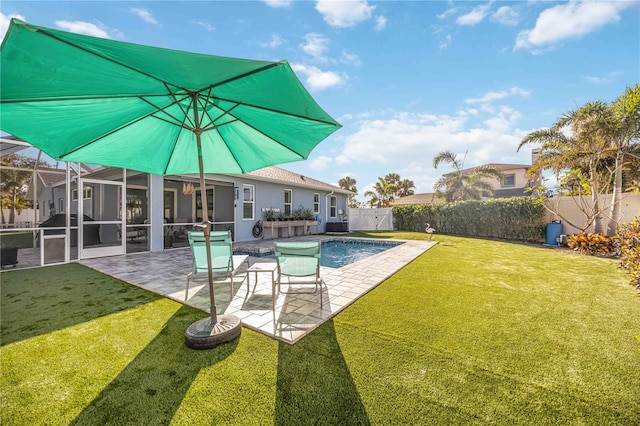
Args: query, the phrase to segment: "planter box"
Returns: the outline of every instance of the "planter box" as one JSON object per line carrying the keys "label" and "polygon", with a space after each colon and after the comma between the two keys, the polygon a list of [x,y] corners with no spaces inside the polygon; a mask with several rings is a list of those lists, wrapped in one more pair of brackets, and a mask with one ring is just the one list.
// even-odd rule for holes
{"label": "planter box", "polygon": [[18,247],[0,247],[0,264],[1,268],[3,268],[10,265],[15,267],[18,262],[17,258],[18,252]]}

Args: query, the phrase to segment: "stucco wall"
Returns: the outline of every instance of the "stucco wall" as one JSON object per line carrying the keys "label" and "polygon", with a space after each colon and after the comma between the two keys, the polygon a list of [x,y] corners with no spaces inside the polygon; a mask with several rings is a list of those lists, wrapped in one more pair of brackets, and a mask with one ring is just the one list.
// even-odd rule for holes
{"label": "stucco wall", "polygon": [[[557,216],[547,211],[546,218],[547,222],[554,220],[560,220],[563,224],[563,234],[569,235],[580,232],[580,229],[569,224],[570,222],[582,227],[587,223],[584,213],[580,210],[579,201],[573,197],[554,197],[547,200],[547,203],[551,208],[556,209],[560,212],[562,217]],[[622,214],[622,222],[628,222],[640,215],[640,194],[624,193],[622,197],[622,204],[621,208]],[[605,223],[609,222],[609,210],[611,205],[612,195],[604,195],[599,198],[600,207],[606,207],[605,214]],[[586,229],[586,232],[594,232],[594,226],[592,225]],[[585,197],[585,201],[591,202],[590,197]]]}
{"label": "stucco wall", "polygon": [[[237,178],[234,183],[239,192],[239,199],[235,201],[235,216],[236,220],[235,241],[250,241],[255,240],[252,234],[252,228],[258,220],[264,221],[263,208],[271,208],[284,209],[284,189],[292,189],[292,209],[295,210],[301,206],[313,210],[314,193],[318,193],[320,197],[320,224],[318,228],[319,233],[324,232],[326,222],[340,221],[338,217],[333,218],[327,217],[328,191],[310,188],[304,188],[282,184]],[[244,184],[250,184],[255,186],[255,194],[254,217],[250,219],[243,219],[243,202],[242,197]],[[347,212],[347,197],[342,194],[335,194],[337,198],[337,208]],[[266,239],[271,237],[267,234]]]}

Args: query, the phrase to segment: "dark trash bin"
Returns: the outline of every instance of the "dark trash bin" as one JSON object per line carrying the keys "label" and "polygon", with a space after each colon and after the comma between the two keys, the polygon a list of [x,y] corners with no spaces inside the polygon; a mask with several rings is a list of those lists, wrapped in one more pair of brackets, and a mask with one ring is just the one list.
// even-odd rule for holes
{"label": "dark trash bin", "polygon": [[8,246],[6,247],[0,247],[0,268],[4,268],[7,266],[11,266],[15,267],[18,262],[17,258],[18,254],[18,246]]}

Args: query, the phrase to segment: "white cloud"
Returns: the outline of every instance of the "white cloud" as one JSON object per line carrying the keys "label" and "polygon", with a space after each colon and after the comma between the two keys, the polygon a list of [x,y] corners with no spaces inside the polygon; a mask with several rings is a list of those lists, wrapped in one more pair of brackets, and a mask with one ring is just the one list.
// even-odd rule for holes
{"label": "white cloud", "polygon": [[440,43],[438,47],[440,48],[438,49],[446,49],[452,42],[452,36],[449,34],[448,33]]}
{"label": "white cloud", "polygon": [[567,39],[577,39],[606,25],[620,19],[619,12],[628,7],[635,6],[637,2],[626,1],[594,2],[570,1],[569,3],[552,7],[545,10],[540,14],[533,29],[521,31],[517,36],[514,49],[529,49],[552,45]]}
{"label": "white cloud", "polygon": [[349,64],[355,66],[360,66],[362,62],[357,54],[352,54],[344,50],[343,49],[341,56],[341,61],[342,63]]}
{"label": "white cloud", "polygon": [[383,30],[386,26],[387,22],[387,18],[383,16],[376,16],[375,21],[374,29],[377,31],[379,31]]}
{"label": "white cloud", "polygon": [[315,171],[321,171],[325,170],[333,163],[333,159],[331,157],[327,156],[319,156],[321,157],[314,158],[309,160],[308,163],[310,168]]}
{"label": "white cloud", "polygon": [[518,11],[512,7],[508,6],[502,6],[492,15],[492,19],[504,25],[515,26],[519,23],[520,19],[520,15]]}
{"label": "white cloud", "polygon": [[470,98],[465,100],[465,103],[471,104],[480,103],[485,104],[497,100],[512,96],[521,96],[525,97],[530,95],[531,91],[519,88],[520,87],[512,87],[510,89],[498,92],[488,92],[479,98]]}
{"label": "white cloud", "polygon": [[266,42],[262,42],[261,41],[260,46],[266,48],[276,48],[286,42],[286,40],[282,38],[277,34],[273,34],[270,40]]}
{"label": "white cloud", "polygon": [[448,16],[456,14],[458,11],[459,10],[455,7],[451,7],[444,12],[440,14],[436,15],[438,19],[442,20],[443,19],[447,18]]}
{"label": "white cloud", "polygon": [[156,19],[153,16],[151,12],[145,9],[137,8],[130,8],[130,11],[135,14],[139,17],[144,21],[150,24],[157,25],[158,23]]}
{"label": "white cloud", "polygon": [[81,21],[56,21],[55,23],[58,28],[74,33],[87,35],[96,37],[107,38],[111,38],[107,32],[102,24],[97,25],[92,23]]}
{"label": "white cloud", "polygon": [[323,62],[327,60],[325,55],[329,49],[330,40],[321,34],[317,33],[309,33],[304,36],[304,42],[298,46],[307,54],[311,56],[315,59]]}
{"label": "white cloud", "polygon": [[343,28],[352,27],[360,23],[371,19],[375,6],[370,6],[366,0],[347,1],[317,0],[315,9],[322,15],[324,19],[330,26]]}
{"label": "white cloud", "polygon": [[604,76],[585,76],[584,78],[587,82],[598,85],[611,83],[617,76],[621,74],[620,72],[611,72]]}
{"label": "white cloud", "polygon": [[332,87],[339,86],[345,84],[348,79],[346,75],[332,71],[323,71],[318,68],[317,67],[303,64],[291,64],[292,69],[297,73],[301,74],[306,77],[305,81],[311,91],[320,91]]}
{"label": "white cloud", "polygon": [[26,18],[24,16],[17,14],[13,14],[5,15],[2,13],[0,13],[0,39],[3,39],[10,24],[10,20],[13,18],[20,19],[18,20],[26,21]]}
{"label": "white cloud", "polygon": [[477,24],[481,22],[487,16],[491,3],[486,4],[474,7],[469,13],[459,16],[456,20],[456,24],[464,26],[472,26]]}
{"label": "white cloud", "polygon": [[199,25],[208,31],[214,31],[215,29],[216,28],[207,22],[203,21],[193,21],[198,25]]}
{"label": "white cloud", "polygon": [[264,0],[264,2],[267,6],[275,8],[284,8],[288,7],[292,4],[292,0]]}
{"label": "white cloud", "polygon": [[[404,178],[412,179],[416,185],[416,192],[433,192],[432,185],[442,174],[448,172],[445,168],[434,170],[432,166],[433,158],[444,149],[463,154],[468,148],[469,152],[464,167],[471,167],[492,162],[517,163],[527,164],[531,154],[524,151],[517,152],[518,145],[527,132],[516,127],[522,116],[519,111],[505,106],[500,106],[494,114],[479,113],[476,109],[473,113],[482,115],[481,120],[473,123],[469,121],[472,116],[471,110],[453,115],[417,114],[398,112],[380,118],[363,120],[357,123],[353,132],[346,136],[342,152],[336,158],[336,165],[344,167],[355,163],[367,164],[368,168],[381,170],[398,173]],[[362,195],[367,188],[367,182],[361,182],[358,186]]]}

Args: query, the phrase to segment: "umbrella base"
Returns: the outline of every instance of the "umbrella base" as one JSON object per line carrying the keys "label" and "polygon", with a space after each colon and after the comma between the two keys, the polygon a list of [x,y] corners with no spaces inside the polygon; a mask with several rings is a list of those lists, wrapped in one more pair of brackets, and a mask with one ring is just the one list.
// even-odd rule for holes
{"label": "umbrella base", "polygon": [[210,316],[195,322],[188,327],[185,333],[185,343],[187,347],[194,349],[210,349],[224,343],[232,341],[240,336],[241,332],[241,320],[237,317],[230,315],[218,315],[216,324],[212,324]]}

